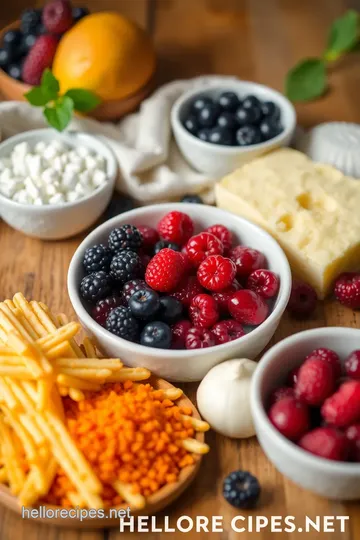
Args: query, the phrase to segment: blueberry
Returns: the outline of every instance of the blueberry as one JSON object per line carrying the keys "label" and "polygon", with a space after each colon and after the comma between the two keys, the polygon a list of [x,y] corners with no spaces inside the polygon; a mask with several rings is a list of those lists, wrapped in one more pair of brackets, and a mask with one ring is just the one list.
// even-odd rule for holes
{"label": "blueberry", "polygon": [[238,125],[237,121],[235,117],[232,113],[228,112],[225,111],[220,114],[217,120],[217,125],[220,127],[227,128],[231,130],[237,127]]}
{"label": "blueberry", "polygon": [[32,47],[34,44],[37,38],[38,37],[34,34],[30,33],[28,34],[24,34],[21,44],[21,49],[22,53],[26,54]]}
{"label": "blueberry", "polygon": [[191,107],[193,112],[196,114],[206,106],[208,105],[212,105],[214,101],[210,98],[206,96],[200,96],[194,100]]}
{"label": "blueberry", "polygon": [[274,102],[268,101],[261,103],[261,109],[263,116],[275,118],[279,119],[280,117],[280,109]]}
{"label": "blueberry", "polygon": [[238,129],[236,133],[236,141],[239,146],[246,146],[260,143],[262,139],[261,140],[261,135],[259,129],[253,126],[249,125],[248,126],[244,126]]}
{"label": "blueberry", "polygon": [[220,96],[218,100],[220,107],[226,111],[235,111],[240,105],[240,101],[237,95],[233,92],[227,91],[229,92],[223,92]]}
{"label": "blueberry", "polygon": [[166,324],[162,322],[156,321],[147,324],[144,328],[141,334],[140,339],[140,343],[145,346],[166,349],[170,348],[172,336],[170,327]]}
{"label": "blueberry", "polygon": [[72,10],[72,14],[74,22],[76,22],[78,21],[89,14],[90,12],[88,8],[86,7],[74,7]]}
{"label": "blueberry", "polygon": [[261,103],[259,99],[255,96],[251,95],[245,97],[242,103],[242,107],[246,109],[250,109],[255,108],[261,109]]}
{"label": "blueberry", "polygon": [[160,308],[158,318],[162,321],[168,324],[172,324],[176,322],[181,316],[183,311],[183,307],[181,302],[175,298],[170,296],[165,296],[160,298]]}
{"label": "blueberry", "polygon": [[39,23],[35,28],[35,34],[38,36],[42,35],[47,33],[47,30],[44,24],[43,23]]}
{"label": "blueberry", "polygon": [[250,508],[254,507],[258,500],[261,492],[261,487],[256,477],[245,471],[235,471],[226,477],[223,484],[223,496],[228,503],[237,508]]}
{"label": "blueberry", "polygon": [[22,32],[19,30],[9,30],[4,34],[3,39],[3,47],[13,53],[15,53],[21,42],[22,38]]}
{"label": "blueberry", "polygon": [[256,124],[260,121],[261,117],[261,113],[260,108],[245,108],[242,107],[238,108],[235,114],[237,122],[241,126],[252,124]]}
{"label": "blueberry", "polygon": [[159,309],[160,305],[160,301],[159,296],[155,291],[148,289],[141,289],[132,295],[129,300],[129,307],[134,317],[138,319],[145,320],[149,320],[156,314]]}
{"label": "blueberry", "polygon": [[21,28],[22,32],[27,33],[34,33],[37,26],[41,23],[42,11],[41,9],[28,9],[22,12],[21,19]]}
{"label": "blueberry", "polygon": [[167,248],[171,249],[175,251],[180,251],[180,247],[178,244],[164,240],[161,240],[157,242],[154,247],[154,254],[156,254],[160,251],[165,248]]}
{"label": "blueberry", "polygon": [[20,64],[13,63],[15,64],[10,64],[7,71],[10,77],[11,77],[16,80],[21,80],[22,72],[22,68]]}
{"label": "blueberry", "polygon": [[209,139],[211,131],[209,128],[203,128],[198,131],[197,136],[200,140],[207,142],[209,141]]}
{"label": "blueberry", "polygon": [[195,194],[186,194],[181,200],[180,202],[185,203],[199,204],[203,204],[203,201],[200,196],[199,196]]}
{"label": "blueberry", "polygon": [[217,127],[212,130],[209,138],[209,142],[216,144],[229,146],[233,144],[234,140],[233,134],[229,129],[220,127]]}
{"label": "blueberry", "polygon": [[5,69],[9,66],[8,65],[12,58],[10,53],[8,50],[4,49],[0,49],[0,68]]}
{"label": "blueberry", "polygon": [[276,120],[271,117],[267,119],[264,119],[261,123],[259,127],[261,135],[263,140],[267,140],[271,139],[275,137],[282,131],[282,127],[281,124]]}
{"label": "blueberry", "polygon": [[195,135],[197,132],[199,127],[198,122],[196,116],[192,115],[185,119],[184,124],[185,127],[191,134]]}
{"label": "blueberry", "polygon": [[211,127],[215,125],[217,118],[219,114],[219,108],[216,104],[212,103],[207,105],[206,105],[199,111],[198,116],[198,123],[203,127]]}

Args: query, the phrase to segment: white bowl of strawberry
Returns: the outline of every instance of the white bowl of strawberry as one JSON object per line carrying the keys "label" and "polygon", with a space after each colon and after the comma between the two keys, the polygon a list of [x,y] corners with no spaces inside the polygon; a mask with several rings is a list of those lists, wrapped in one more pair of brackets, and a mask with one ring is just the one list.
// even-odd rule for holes
{"label": "white bowl of strawberry", "polygon": [[68,285],[70,299],[80,320],[108,354],[122,358],[127,365],[148,367],[157,375],[171,380],[184,381],[201,380],[213,366],[228,358],[239,356],[253,358],[262,351],[273,335],[288,301],[291,287],[291,275],[286,257],[276,241],[262,229],[239,217],[210,206],[195,204],[174,203],[144,207],[122,214],[101,225],[84,240],[74,255],[69,268]]}
{"label": "white bowl of strawberry", "polygon": [[276,344],[262,358],[252,380],[251,399],[252,412],[258,439],[265,453],[279,471],[299,485],[327,498],[349,500],[360,499],[360,329],[329,327],[300,332]]}

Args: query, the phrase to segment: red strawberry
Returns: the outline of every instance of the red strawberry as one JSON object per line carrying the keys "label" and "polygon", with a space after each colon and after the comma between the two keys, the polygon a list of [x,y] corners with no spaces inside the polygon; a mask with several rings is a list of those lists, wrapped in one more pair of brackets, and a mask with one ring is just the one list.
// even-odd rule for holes
{"label": "red strawberry", "polygon": [[349,451],[349,444],[344,434],[334,428],[328,427],[319,427],[305,434],[298,443],[301,448],[313,454],[326,459],[338,461],[344,461],[347,459]]}
{"label": "red strawberry", "polygon": [[197,272],[198,282],[207,289],[213,291],[220,291],[230,286],[234,279],[236,272],[236,267],[233,261],[220,255],[213,255],[206,258],[200,265]]}
{"label": "red strawberry", "polygon": [[346,427],[352,424],[360,421],[360,381],[352,380],[343,383],[335,393],[325,401],[321,409],[322,416],[327,423],[334,425],[337,427]]}
{"label": "red strawberry", "polygon": [[298,401],[293,397],[284,397],[284,398],[274,403],[269,410],[269,418],[272,424],[277,428],[279,432],[287,438],[294,441],[298,440],[303,435],[308,431],[310,423],[308,407],[305,404]]}
{"label": "red strawberry", "polygon": [[229,251],[231,247],[233,239],[232,238],[232,233],[225,226],[220,224],[217,224],[207,228],[206,231],[212,234],[218,238],[221,242],[223,244],[224,252],[225,253]]}
{"label": "red strawberry", "polygon": [[218,238],[212,234],[207,232],[203,232],[190,238],[186,246],[186,250],[188,257],[193,265],[197,267],[210,255],[222,255],[224,249],[222,244]]}
{"label": "red strawberry", "polygon": [[182,254],[173,250],[168,248],[164,248],[152,258],[146,269],[145,278],[146,283],[154,290],[162,292],[169,292],[174,290],[182,278],[184,271],[184,263]]}
{"label": "red strawberry", "polygon": [[332,366],[319,357],[310,357],[301,366],[298,374],[295,389],[296,396],[302,401],[312,406],[318,406],[322,404],[328,396],[332,394],[335,388],[336,380]]}
{"label": "red strawberry", "polygon": [[192,235],[194,230],[194,225],[191,219],[187,214],[177,211],[172,211],[165,215],[158,224],[157,229],[161,237],[166,240],[177,244],[181,246],[187,242]]}
{"label": "red strawberry", "polygon": [[42,16],[42,21],[47,30],[52,33],[57,34],[62,34],[68,30],[71,26],[73,22],[72,9],[70,2],[67,0],[52,0],[44,6]]}
{"label": "red strawberry", "polygon": [[190,318],[196,327],[209,328],[218,321],[219,315],[217,310],[217,306],[216,302],[213,297],[207,294],[199,294],[193,298],[190,306],[189,311]]}
{"label": "red strawberry", "polygon": [[190,304],[193,298],[197,295],[205,292],[203,288],[198,282],[197,278],[194,276],[190,276],[182,279],[177,288],[169,295],[174,297],[180,301],[184,306],[188,307]]}
{"label": "red strawberry", "polygon": [[23,66],[22,77],[24,82],[31,85],[39,85],[41,81],[41,77],[45,69],[51,67],[58,44],[58,39],[52,35],[45,34],[38,37],[35,42],[26,58]]}

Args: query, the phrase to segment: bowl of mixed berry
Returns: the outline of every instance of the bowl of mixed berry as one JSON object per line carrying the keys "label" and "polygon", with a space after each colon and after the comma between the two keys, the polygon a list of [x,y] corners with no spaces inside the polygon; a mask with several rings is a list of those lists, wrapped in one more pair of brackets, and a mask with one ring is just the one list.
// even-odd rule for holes
{"label": "bowl of mixed berry", "polygon": [[171,114],[172,129],[177,143],[183,155],[196,170],[215,176],[226,174],[270,149],[290,144],[296,124],[296,114],[293,106],[287,98],[271,88],[255,83],[243,81],[235,81],[218,86],[192,90],[180,96],[173,106]]}
{"label": "bowl of mixed berry", "polygon": [[360,499],[360,329],[332,327],[309,330],[296,334],[278,343],[263,356],[255,373],[252,385],[252,411],[258,439],[267,456],[281,472],[298,484],[328,498],[339,499]]}
{"label": "bowl of mixed berry", "polygon": [[70,298],[78,317],[108,353],[122,357],[127,364],[148,366],[159,375],[178,380],[200,380],[212,366],[227,358],[238,355],[253,357],[263,349],[274,333],[289,296],[291,284],[288,262],[280,247],[267,233],[242,218],[206,205],[177,203],[150,206],[131,211],[116,217],[100,226],[85,239],[76,252],[70,264],[68,282]]}

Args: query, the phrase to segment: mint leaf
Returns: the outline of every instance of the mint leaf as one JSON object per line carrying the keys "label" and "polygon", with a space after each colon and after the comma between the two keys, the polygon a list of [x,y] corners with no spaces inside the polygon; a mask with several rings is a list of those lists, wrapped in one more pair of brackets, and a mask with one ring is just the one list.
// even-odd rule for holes
{"label": "mint leaf", "polygon": [[45,93],[49,96],[49,101],[56,98],[60,89],[60,86],[58,81],[53,74],[51,70],[47,68],[48,69],[45,69],[42,75],[41,82],[41,87]]}
{"label": "mint leaf", "polygon": [[24,96],[31,105],[41,107],[39,106],[43,106],[47,104],[49,100],[48,95],[44,92],[42,87],[38,86],[39,87],[33,87],[31,90],[24,94]]}
{"label": "mint leaf", "polygon": [[91,111],[99,105],[101,101],[99,97],[91,91],[83,89],[78,89],[74,88],[76,89],[71,89],[66,92],[64,96],[71,98],[74,104],[74,109],[77,111],[86,113]]}
{"label": "mint leaf", "polygon": [[63,131],[67,126],[71,120],[73,111],[73,103],[72,99],[66,96],[58,98],[53,106],[46,106],[44,110],[44,115],[49,124],[53,127],[59,131]]}
{"label": "mint leaf", "polygon": [[327,85],[326,68],[325,63],[323,60],[315,58],[308,58],[300,62],[290,70],[287,76],[285,86],[285,91],[288,98],[293,101],[306,101],[320,97],[325,92]]}
{"label": "mint leaf", "polygon": [[356,11],[352,10],[348,10],[343,16],[335,20],[331,26],[327,46],[324,57],[327,61],[332,61],[337,59],[341,54],[351,50],[355,47],[359,39],[360,17]]}

